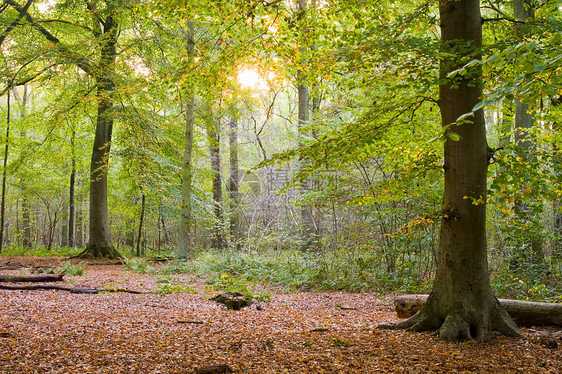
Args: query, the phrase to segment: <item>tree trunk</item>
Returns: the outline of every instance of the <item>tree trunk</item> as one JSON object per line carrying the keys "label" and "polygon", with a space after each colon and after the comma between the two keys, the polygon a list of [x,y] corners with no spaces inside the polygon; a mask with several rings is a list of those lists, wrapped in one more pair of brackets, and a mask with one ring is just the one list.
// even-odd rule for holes
{"label": "tree trunk", "polygon": [[[518,300],[499,299],[500,303],[516,323],[521,326],[540,326],[547,325],[562,326],[562,304],[552,303],[546,303],[522,301]],[[420,310],[427,300],[428,295],[402,295],[394,298],[395,309],[399,318],[407,318],[412,316]]]}
{"label": "tree trunk", "polygon": [[231,241],[236,247],[238,246],[237,242],[239,238],[239,211],[238,207],[239,181],[238,147],[238,127],[236,118],[233,117],[230,122],[229,143],[229,149],[230,155],[229,159],[230,163],[230,178],[229,182],[230,204],[230,235]]}
{"label": "tree trunk", "polygon": [[213,180],[212,185],[214,206],[215,210],[215,217],[216,221],[215,226],[215,232],[213,238],[213,247],[217,249],[224,249],[224,240],[223,229],[224,225],[223,221],[222,202],[222,189],[221,176],[220,153],[220,135],[218,126],[212,123],[208,129],[208,135],[210,146],[211,168],[213,172]]}
{"label": "tree trunk", "polygon": [[[183,108],[185,123],[185,142],[182,166],[182,200],[180,229],[178,239],[178,248],[177,257],[179,261],[184,261],[192,256],[192,242],[193,214],[191,205],[192,185],[192,162],[193,136],[195,112],[195,106],[194,87],[190,84],[185,90],[187,96],[185,102],[185,111]],[[193,22],[189,21],[187,23],[188,28],[187,41],[187,53],[189,66],[193,66],[195,62],[195,31]]]}
{"label": "tree trunk", "polygon": [[103,32],[104,43],[102,47],[99,68],[99,74],[96,78],[97,90],[97,103],[98,107],[95,134],[90,169],[89,241],[87,247],[78,257],[85,258],[96,258],[100,257],[117,258],[121,257],[112,244],[111,234],[109,226],[107,176],[113,124],[113,96],[115,89],[113,79],[117,54],[116,47],[118,35],[118,26],[113,14],[104,19]]}
{"label": "tree trunk", "polygon": [[22,230],[23,234],[22,241],[22,246],[26,248],[30,248],[32,244],[31,235],[31,221],[29,201],[26,197],[23,197],[21,205],[22,215]]}
{"label": "tree trunk", "polygon": [[73,130],[71,140],[71,169],[69,185],[69,204],[68,225],[67,246],[73,248],[75,244],[74,241],[74,233],[75,211],[75,197],[76,163],[75,146],[75,142],[76,132]]}
{"label": "tree trunk", "polygon": [[138,230],[138,235],[136,247],[136,256],[139,257],[141,256],[141,241],[143,224],[145,212],[145,200],[146,196],[143,191],[141,201],[141,211]]}
{"label": "tree trunk", "polygon": [[[519,98],[515,98],[515,114],[514,118],[515,134],[515,142],[520,148],[523,158],[529,160],[533,157],[531,153],[533,149],[534,145],[530,131],[534,123],[534,113],[531,112],[530,105]],[[543,243],[541,234],[534,228],[517,238],[515,246],[517,249],[516,257],[524,259],[526,263],[535,264],[544,263],[544,258],[542,250]],[[522,22],[516,25],[516,36],[522,40],[525,36],[525,22],[535,16],[533,4],[535,0],[513,0],[514,15],[517,21]],[[521,224],[528,222],[533,226],[529,215],[534,213],[529,212],[528,204],[518,198],[515,203],[514,211],[517,217],[517,221]],[[514,260],[512,264],[518,265],[520,261]],[[528,186],[522,185],[521,190],[525,190]]]}
{"label": "tree trunk", "polygon": [[5,209],[6,201],[5,203],[6,195],[7,166],[9,147],[9,139],[10,127],[11,117],[10,119],[11,111],[10,100],[11,94],[8,90],[7,103],[6,132],[5,143],[5,148],[3,164],[2,182],[2,186],[0,206],[0,254],[2,251],[3,246],[5,215]]}
{"label": "tree trunk", "polygon": [[445,180],[440,238],[437,256],[437,269],[432,291],[425,306],[410,319],[389,327],[410,329],[415,331],[438,330],[439,337],[446,340],[481,338],[489,331],[498,331],[510,336],[520,336],[516,325],[494,296],[489,284],[486,235],[486,190],[488,155],[483,109],[457,122],[458,117],[472,112],[473,107],[480,101],[482,93],[479,68],[475,68],[462,77],[456,77],[454,84],[446,76],[465,63],[462,58],[478,58],[482,39],[481,14],[478,0],[448,0],[440,3],[441,32],[444,51],[443,56],[455,56],[440,61],[440,108],[443,127],[459,135],[454,137],[448,136],[444,148],[444,174]]}
{"label": "tree trunk", "polygon": [[[21,190],[24,195],[21,206],[22,212],[22,246],[29,249],[32,245],[31,236],[31,230],[30,209],[28,200],[26,196],[26,190],[23,180],[20,185],[21,185]],[[25,86],[24,84],[21,98],[16,87],[13,91],[14,97],[19,104],[20,118],[25,118],[27,114],[28,103],[31,97],[31,91],[26,84]],[[25,139],[26,135],[26,131],[20,131],[20,137]]]}
{"label": "tree trunk", "polygon": [[[310,120],[310,112],[309,107],[310,95],[306,80],[307,80],[307,73],[299,68],[297,71],[298,110],[298,124],[299,140],[305,133],[305,126],[307,126]],[[310,204],[303,202],[300,210],[302,223],[302,237],[303,245],[302,249],[306,250],[311,248],[316,241],[315,239],[314,220]],[[299,26],[301,35],[307,34],[307,28],[305,24],[308,4],[306,0],[298,0],[298,13],[297,18],[300,24]],[[299,49],[300,57],[298,63],[303,66],[307,65],[308,46],[302,43]],[[300,195],[306,194],[309,189],[309,181],[307,177],[300,183]],[[301,171],[305,165],[300,165]],[[300,140],[298,145],[303,145]]]}

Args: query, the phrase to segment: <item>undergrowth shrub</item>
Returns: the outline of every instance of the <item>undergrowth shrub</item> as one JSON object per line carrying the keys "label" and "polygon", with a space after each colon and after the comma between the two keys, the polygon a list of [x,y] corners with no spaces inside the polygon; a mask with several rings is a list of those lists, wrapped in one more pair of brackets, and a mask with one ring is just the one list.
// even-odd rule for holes
{"label": "undergrowth shrub", "polygon": [[562,279],[559,274],[544,274],[536,277],[528,273],[522,273],[506,268],[493,275],[491,281],[491,285],[498,297],[503,298],[534,301],[562,303]]}
{"label": "undergrowth shrub", "polygon": [[264,282],[285,287],[286,291],[304,288],[357,291],[367,289],[383,292],[396,291],[421,293],[430,291],[431,279],[421,279],[412,272],[398,272],[388,273],[380,264],[373,251],[359,250],[339,250],[320,252],[310,252],[294,250],[270,251],[245,251],[229,250],[220,252],[211,250],[197,252],[193,259],[184,263],[168,265],[161,270],[162,274],[170,274],[180,272],[192,272],[206,278],[208,283],[219,288],[244,293],[249,286],[244,282]]}
{"label": "undergrowth shrub", "polygon": [[77,255],[84,249],[76,247],[74,248],[68,247],[60,247],[56,246],[49,250],[41,246],[34,248],[25,247],[16,245],[11,245],[6,247],[2,251],[2,255],[9,256],[24,256],[47,257],[72,257]]}

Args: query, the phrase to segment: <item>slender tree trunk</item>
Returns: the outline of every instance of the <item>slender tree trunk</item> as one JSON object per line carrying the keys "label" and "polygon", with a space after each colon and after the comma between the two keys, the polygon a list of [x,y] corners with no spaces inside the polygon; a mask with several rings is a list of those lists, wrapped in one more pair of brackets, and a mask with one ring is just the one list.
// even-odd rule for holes
{"label": "slender tree trunk", "polygon": [[[554,206],[554,232],[555,236],[553,252],[552,255],[553,259],[562,260],[562,205],[559,200]],[[562,158],[560,154],[558,145],[552,144],[554,163],[554,174],[558,176],[562,175]],[[562,105],[562,95],[560,95],[551,98],[550,104],[553,108],[553,109]],[[562,131],[562,123],[559,121],[553,121],[552,126],[553,129],[558,132]]]}
{"label": "slender tree trunk", "polygon": [[439,100],[443,126],[451,126],[450,130],[458,134],[460,138],[457,142],[450,137],[446,140],[444,150],[444,172],[445,180],[440,238],[437,257],[437,269],[432,291],[424,308],[407,320],[392,327],[399,328],[408,328],[416,331],[437,330],[441,339],[448,340],[483,338],[487,331],[498,331],[510,336],[519,336],[518,328],[494,296],[489,284],[486,235],[486,190],[488,155],[483,109],[479,110],[459,123],[457,119],[462,115],[472,112],[472,108],[481,100],[482,91],[480,78],[481,72],[479,68],[469,71],[464,77],[457,77],[454,87],[447,74],[464,64],[462,57],[478,58],[482,39],[481,16],[478,0],[449,0],[440,2],[441,34],[445,56],[455,56],[451,59],[443,59],[440,63],[440,77],[442,81]]}
{"label": "slender tree trunk", "polygon": [[2,186],[0,208],[0,254],[2,251],[4,238],[5,212],[5,199],[6,191],[7,169],[7,165],[9,149],[9,139],[11,119],[11,104],[10,102],[11,94],[8,90],[7,103],[6,132],[5,143],[5,148],[3,164],[2,182]]}
{"label": "slender tree trunk", "polygon": [[[515,111],[514,122],[515,130],[515,142],[521,149],[523,158],[528,160],[533,157],[531,153],[533,149],[534,145],[530,131],[533,127],[534,123],[534,114],[530,109],[530,105],[519,98],[515,98]],[[544,257],[542,251],[542,236],[534,230],[530,229],[524,237],[519,237],[516,244],[517,252],[515,255],[518,258],[522,258],[529,263],[535,264],[544,262]],[[535,0],[513,0],[514,16],[521,24],[516,24],[516,36],[521,39],[525,37],[525,23],[535,17],[534,8],[533,4]],[[530,222],[528,204],[518,199],[515,204],[514,210],[518,218],[518,222]],[[520,261],[514,260],[512,264],[518,265]],[[528,187],[524,185],[520,188],[524,190]]]}
{"label": "slender tree trunk", "polygon": [[68,237],[67,246],[72,247],[72,249],[75,245],[74,240],[75,206],[75,195],[76,173],[76,165],[75,142],[76,132],[73,130],[71,140],[71,171],[69,185],[69,203],[68,226]]}
{"label": "slender tree trunk", "polygon": [[[180,230],[178,240],[178,248],[177,257],[179,261],[185,261],[193,255],[192,250],[192,240],[193,218],[191,202],[192,188],[192,164],[193,136],[195,113],[195,105],[194,88],[191,84],[185,90],[186,95],[184,112],[185,126],[185,142],[182,166],[182,200]],[[189,66],[193,66],[195,61],[195,31],[193,22],[189,21],[187,23],[188,28],[187,41],[187,54],[189,62]]]}
{"label": "slender tree trunk", "polygon": [[213,247],[217,249],[224,249],[224,237],[223,232],[224,227],[222,207],[222,192],[220,156],[220,135],[218,127],[213,124],[208,129],[208,135],[210,146],[211,168],[213,172],[213,197],[216,223],[215,224],[215,231],[213,239]]}
{"label": "slender tree trunk", "polygon": [[139,222],[138,235],[136,249],[136,253],[137,257],[141,257],[141,241],[143,224],[145,212],[145,200],[146,196],[143,191],[141,201],[141,212]]}
{"label": "slender tree trunk", "polygon": [[238,147],[238,126],[236,118],[233,117],[230,122],[229,141],[229,146],[230,158],[229,156],[230,166],[229,193],[230,193],[230,232],[231,242],[238,248],[239,230],[239,213],[238,204],[239,187],[238,189],[239,181]]}
{"label": "slender tree trunk", "polygon": [[31,221],[29,201],[26,197],[22,197],[21,209],[22,211],[22,230],[23,234],[22,241],[22,246],[29,249],[32,245],[31,234]]}
{"label": "slender tree trunk", "polygon": [[[22,181],[20,187],[23,194],[21,207],[22,211],[22,227],[21,229],[23,233],[22,241],[22,245],[27,248],[31,248],[31,226],[30,209],[28,200],[26,193],[25,183]],[[19,104],[20,118],[25,118],[27,114],[27,108],[31,95],[31,91],[27,85],[23,85],[23,94],[20,96],[16,87],[12,90],[14,97]],[[26,138],[26,131],[20,131],[20,138]]]}
{"label": "slender tree trunk", "polygon": [[[305,126],[309,125],[310,117],[310,112],[309,107],[310,95],[306,80],[307,80],[307,73],[301,69],[297,69],[297,76],[298,106],[298,125],[299,139],[305,134]],[[309,204],[303,203],[301,208],[302,232],[303,250],[311,249],[315,242],[314,218]],[[300,23],[300,32],[304,35],[307,31],[307,27],[304,25],[307,12],[307,0],[298,0],[298,13],[297,18]],[[306,66],[307,62],[308,46],[302,44],[299,49],[300,53],[300,59],[299,64]],[[307,194],[309,187],[309,180],[307,178],[301,182],[300,191],[301,195]],[[305,165],[300,165],[301,170]]]}

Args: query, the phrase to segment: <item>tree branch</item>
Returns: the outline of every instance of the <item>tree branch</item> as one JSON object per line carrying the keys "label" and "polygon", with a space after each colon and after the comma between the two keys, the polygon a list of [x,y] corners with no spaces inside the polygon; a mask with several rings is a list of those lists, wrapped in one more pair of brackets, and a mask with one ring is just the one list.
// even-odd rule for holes
{"label": "tree branch", "polygon": [[[20,22],[24,15],[21,12],[16,18],[4,31],[0,36],[0,44],[1,46],[7,36],[16,25]],[[28,0],[24,7],[22,9],[26,12],[32,4],[34,0]],[[8,6],[8,2],[3,3],[5,4],[3,8],[6,6]]]}
{"label": "tree branch", "polygon": [[72,52],[56,37],[45,28],[36,22],[27,10],[18,5],[14,0],[5,0],[8,4],[12,6],[15,10],[19,12],[21,17],[25,17],[27,21],[49,41],[55,45],[59,51],[68,56],[88,75],[92,75],[92,68],[90,64],[82,57],[78,56]]}

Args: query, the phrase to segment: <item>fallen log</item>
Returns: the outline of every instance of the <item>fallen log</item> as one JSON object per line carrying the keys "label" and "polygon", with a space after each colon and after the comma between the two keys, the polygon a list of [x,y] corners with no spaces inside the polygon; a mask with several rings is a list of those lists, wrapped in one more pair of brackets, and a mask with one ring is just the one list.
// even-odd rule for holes
{"label": "fallen log", "polygon": [[111,292],[119,292],[137,294],[145,294],[145,292],[140,291],[136,291],[123,288],[111,288],[105,289],[85,288],[67,287],[55,285],[45,285],[41,284],[35,285],[6,285],[0,284],[0,289],[9,290],[58,290],[67,291],[72,293],[87,294],[95,294]]}
{"label": "fallen log", "polygon": [[[519,326],[544,326],[548,325],[557,326],[562,326],[562,304],[556,303],[544,303],[505,299],[499,299],[500,303],[508,313]],[[429,295],[403,295],[394,298],[395,309],[399,318],[407,318],[412,316],[423,307]]]}
{"label": "fallen log", "polygon": [[0,282],[8,282],[12,283],[23,282],[59,282],[63,280],[64,274],[39,274],[37,275],[0,275]]}

